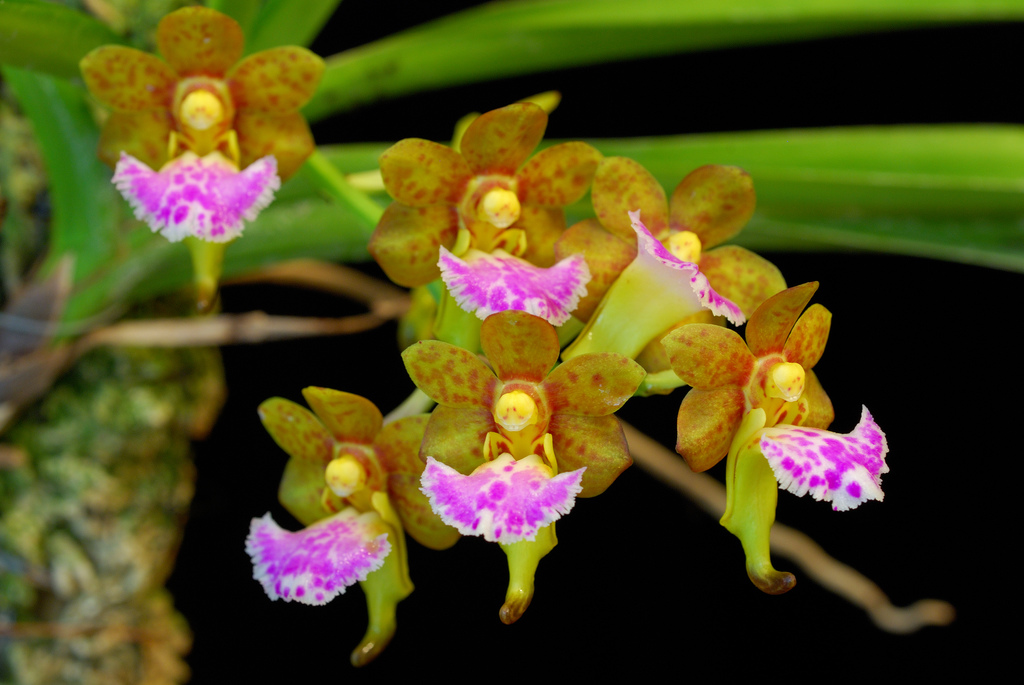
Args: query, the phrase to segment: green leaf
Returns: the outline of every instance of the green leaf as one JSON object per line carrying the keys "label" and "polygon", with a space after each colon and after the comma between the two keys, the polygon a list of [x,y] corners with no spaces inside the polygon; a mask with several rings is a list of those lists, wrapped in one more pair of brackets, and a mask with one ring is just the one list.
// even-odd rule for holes
{"label": "green leaf", "polygon": [[3,67],[2,74],[34,128],[47,171],[53,208],[48,255],[43,270],[51,269],[64,254],[70,253],[75,256],[75,282],[91,273],[117,250],[117,227],[124,205],[110,181],[111,173],[97,158],[98,131],[86,104],[84,91],[54,77],[11,67]]}
{"label": "green leaf", "polygon": [[124,43],[124,39],[102,23],[87,14],[54,3],[37,0],[4,0],[0,5],[0,64],[42,72],[65,78],[79,77],[79,62],[90,50],[105,44]]}
{"label": "green leaf", "polygon": [[211,0],[206,3],[208,7],[229,16],[239,23],[244,35],[249,35],[253,25],[261,9],[262,0]]}
{"label": "green leaf", "polygon": [[282,45],[293,45],[308,46],[316,36],[339,4],[341,0],[303,0],[299,2],[292,0],[267,0],[253,22],[251,30],[246,37],[246,55]]}
{"label": "green leaf", "polygon": [[[758,199],[756,215],[736,241],[756,249],[824,249],[853,248],[937,258],[1024,272],[1024,126],[954,125],[821,129],[592,141],[604,154],[627,156],[647,167],[669,193],[690,170],[707,163],[741,166],[752,174]],[[575,213],[592,214],[586,204]]]}
{"label": "green leaf", "polygon": [[1018,0],[788,0],[780,3],[763,0],[560,0],[524,0],[483,5],[330,57],[320,90],[303,111],[311,121],[372,101],[418,91],[552,69],[681,52],[824,37],[874,31],[975,22],[1024,19],[1024,2]]}

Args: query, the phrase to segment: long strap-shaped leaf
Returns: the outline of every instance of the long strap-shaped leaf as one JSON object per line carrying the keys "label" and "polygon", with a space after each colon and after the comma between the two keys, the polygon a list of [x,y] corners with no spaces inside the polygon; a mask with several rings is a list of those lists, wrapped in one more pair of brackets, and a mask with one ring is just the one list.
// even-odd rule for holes
{"label": "long strap-shaped leaf", "polygon": [[103,44],[122,43],[123,39],[105,25],[87,14],[54,3],[37,0],[6,0],[0,3],[0,64],[30,69],[66,78],[73,78],[79,75],[79,60],[91,50]]}
{"label": "long strap-shaped leaf", "polygon": [[3,78],[32,122],[46,167],[53,210],[45,269],[52,268],[64,255],[73,254],[75,259],[75,281],[79,280],[105,262],[117,249],[117,227],[124,205],[110,182],[110,172],[96,156],[98,133],[85,101],[85,93],[64,80],[11,67],[3,67]]}
{"label": "long strap-shaped leaf", "polygon": [[[669,193],[689,171],[706,163],[740,165],[752,174],[758,197],[757,211],[751,225],[739,235],[739,242],[755,248],[783,250],[855,248],[931,257],[1020,271],[1024,271],[1024,126],[957,125],[816,129],[589,141],[605,154],[632,157],[650,170]],[[387,144],[323,147],[325,156],[346,173],[370,169]],[[592,214],[588,199],[571,208],[570,215],[575,220]],[[295,184],[286,191],[293,198],[314,192],[312,187]]]}
{"label": "long strap-shaped leaf", "polygon": [[319,92],[304,110],[311,121],[381,98],[447,86],[571,66],[713,48],[777,42],[892,29],[987,21],[1024,20],[1024,2],[1017,0],[524,0],[490,3],[331,57]]}

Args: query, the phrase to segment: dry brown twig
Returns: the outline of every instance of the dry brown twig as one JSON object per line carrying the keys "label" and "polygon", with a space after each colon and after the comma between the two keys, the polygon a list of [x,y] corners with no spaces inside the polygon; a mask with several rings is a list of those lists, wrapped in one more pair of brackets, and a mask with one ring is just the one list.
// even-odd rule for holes
{"label": "dry brown twig", "polygon": [[[948,625],[956,615],[953,606],[942,600],[922,599],[906,607],[895,607],[878,585],[852,568],[836,560],[806,534],[777,522],[772,529],[771,550],[794,561],[815,582],[867,612],[877,627],[888,632],[901,634],[910,633],[929,625]],[[692,472],[675,453],[633,427],[622,423],[632,456],[640,467],[677,489],[715,518],[720,518],[725,511],[726,495],[724,486],[709,476]]]}

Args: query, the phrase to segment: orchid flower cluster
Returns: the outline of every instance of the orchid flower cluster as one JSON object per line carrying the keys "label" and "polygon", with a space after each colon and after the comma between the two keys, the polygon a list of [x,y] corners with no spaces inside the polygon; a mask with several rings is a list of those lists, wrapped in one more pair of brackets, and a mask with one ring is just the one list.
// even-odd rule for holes
{"label": "orchid flower cluster", "polygon": [[[367,597],[370,626],[351,658],[359,665],[379,654],[395,632],[397,604],[412,592],[405,538],[442,551],[467,534],[497,543],[507,556],[510,580],[500,619],[511,624],[532,601],[537,564],[556,546],[555,522],[572,511],[576,498],[601,495],[632,462],[617,411],[627,400],[689,386],[678,412],[675,449],[694,471],[704,471],[726,458],[727,511],[720,522],[741,541],[752,583],[773,595],[793,588],[794,576],[773,569],[768,544],[779,489],[829,502],[837,512],[883,497],[879,477],[887,471],[885,437],[866,408],[850,435],[827,431],[834,417],[831,401],[813,371],[828,339],[831,315],[821,304],[808,305],[818,283],[788,287],[779,270],[759,255],[726,242],[742,229],[755,209],[751,176],[736,167],[709,165],[694,170],[668,195],[649,171],[630,159],[605,156],[585,142],[558,143],[534,154],[546,130],[548,111],[526,100],[478,116],[449,147],[422,139],[403,139],[380,156],[380,175],[392,199],[369,241],[369,251],[392,281],[423,292],[409,318],[432,323],[401,355],[412,382],[437,405],[433,412],[387,422],[371,400],[316,386],[302,391],[311,410],[277,397],[260,404],[262,423],[289,457],[278,499],[306,528],[289,533],[268,515],[253,519],[246,545],[257,579],[270,598],[322,606],[359,581]],[[296,110],[313,94],[323,63],[302,48],[274,48],[239,61],[243,39],[235,22],[211,10],[190,8],[170,14],[159,26],[158,43],[166,61],[126,48],[107,46],[87,56],[81,66],[92,92],[113,110],[102,135],[100,156],[117,168],[112,180],[155,232],[192,242],[198,271],[211,261],[207,252],[234,239],[313,149],[308,129]],[[589,194],[595,216],[568,227],[564,208]],[[745,326],[745,338],[726,325]]]}

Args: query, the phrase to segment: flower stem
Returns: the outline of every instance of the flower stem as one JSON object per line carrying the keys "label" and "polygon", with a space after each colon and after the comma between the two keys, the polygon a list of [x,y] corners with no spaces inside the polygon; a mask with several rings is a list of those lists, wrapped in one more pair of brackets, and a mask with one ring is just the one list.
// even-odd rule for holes
{"label": "flower stem", "polygon": [[345,177],[326,157],[316,149],[303,165],[302,171],[317,188],[333,200],[350,209],[369,225],[374,227],[378,222],[383,212],[382,208],[364,193],[351,185]]}

